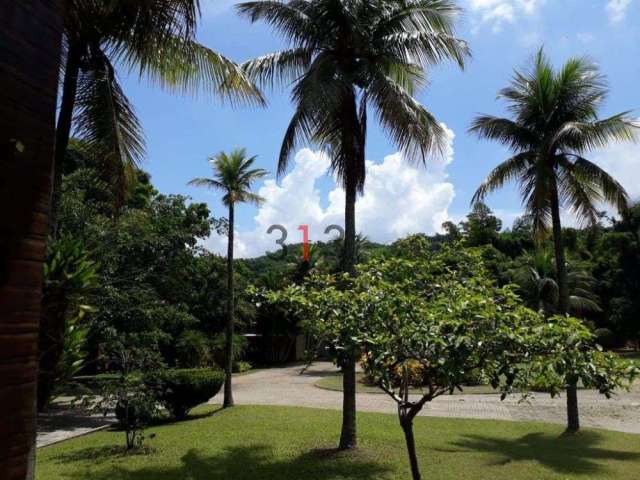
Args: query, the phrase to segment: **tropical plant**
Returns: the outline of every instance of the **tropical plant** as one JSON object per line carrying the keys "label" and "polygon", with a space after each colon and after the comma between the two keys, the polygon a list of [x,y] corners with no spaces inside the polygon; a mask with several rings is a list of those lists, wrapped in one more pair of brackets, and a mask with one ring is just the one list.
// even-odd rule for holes
{"label": "tropical plant", "polygon": [[[554,277],[556,270],[554,260],[554,254],[551,249],[539,247],[534,253],[524,252],[520,259],[525,263],[514,272],[514,281],[521,286],[525,297],[529,297],[533,302],[532,308],[538,308],[545,316],[550,316],[557,312],[559,296],[558,291],[558,284]],[[588,314],[600,313],[602,311],[598,303],[598,296],[593,292],[595,285],[595,280],[588,272],[575,267],[571,262],[567,262],[567,279],[569,294],[568,314],[578,317],[583,317]]]}
{"label": "tropical plant", "polygon": [[[509,101],[508,109],[514,118],[502,118],[485,115],[476,118],[470,129],[481,137],[498,141],[511,149],[513,155],[493,170],[474,195],[473,202],[482,201],[488,194],[512,180],[520,183],[525,213],[531,217],[534,235],[540,239],[552,229],[558,287],[558,310],[562,315],[569,310],[569,296],[560,217],[561,208],[565,206],[581,221],[595,223],[597,219],[597,207],[600,202],[608,202],[623,211],[627,205],[627,195],[623,187],[605,171],[583,156],[592,149],[605,146],[614,141],[635,140],[637,124],[626,111],[604,119],[598,118],[598,111],[608,92],[604,76],[599,71],[596,65],[583,58],[571,58],[559,71],[555,71],[542,49],[537,54],[532,68],[525,72],[516,72],[510,86],[502,90],[498,96]],[[577,387],[572,381],[567,391],[568,431],[578,431],[579,425]]]}
{"label": "tropical plant", "polygon": [[90,307],[84,304],[90,291],[98,285],[98,264],[91,260],[81,241],[65,235],[50,245],[47,259],[44,268],[43,308],[40,325],[38,391],[38,410],[42,411],[48,406],[55,383],[70,379],[84,357],[83,352],[87,326],[83,320]]}
{"label": "tropical plant", "polygon": [[234,150],[229,154],[221,152],[208,160],[214,172],[212,178],[195,178],[189,182],[189,185],[205,187],[224,192],[222,199],[223,203],[228,207],[228,238],[227,261],[227,321],[225,331],[225,375],[223,407],[233,407],[232,384],[232,376],[234,357],[233,349],[235,300],[234,299],[234,268],[233,264],[234,242],[235,207],[236,203],[247,203],[260,204],[264,199],[251,191],[252,183],[262,178],[268,173],[264,169],[252,168],[257,156],[247,157],[246,150],[244,148]]}
{"label": "tropical plant", "polygon": [[[286,170],[291,153],[302,141],[317,144],[330,155],[331,165],[345,191],[345,234],[341,265],[343,272],[355,273],[355,253],[356,235],[355,206],[357,194],[363,191],[365,183],[365,144],[367,128],[367,110],[372,107],[382,125],[410,162],[423,163],[430,154],[442,152],[446,143],[445,129],[413,96],[416,90],[427,83],[423,68],[453,58],[461,67],[468,52],[467,44],[454,36],[453,23],[458,11],[454,3],[447,0],[411,0],[400,2],[377,0],[355,0],[347,2],[336,0],[293,0],[285,2],[267,0],[241,3],[237,7],[239,12],[254,22],[262,20],[274,27],[290,45],[287,50],[259,57],[242,65],[249,78],[267,86],[292,83],[292,100],[295,106],[295,112],[285,133],[278,161],[278,172],[282,174]],[[356,445],[355,402],[355,359],[345,359],[344,372],[343,419],[340,448],[350,448]]]}
{"label": "tropical plant", "polygon": [[189,93],[204,92],[216,94],[226,98],[263,102],[260,94],[233,62],[195,41],[196,28],[200,12],[199,0],[142,0],[134,2],[123,0],[72,0],[67,3],[64,31],[65,46],[62,75],[62,98],[56,133],[53,225],[55,230],[55,218],[60,190],[62,167],[72,127],[103,162],[103,167],[119,195],[118,200],[121,205],[127,185],[138,162],[144,156],[144,139],[141,126],[133,107],[117,80],[115,63],[169,90]]}

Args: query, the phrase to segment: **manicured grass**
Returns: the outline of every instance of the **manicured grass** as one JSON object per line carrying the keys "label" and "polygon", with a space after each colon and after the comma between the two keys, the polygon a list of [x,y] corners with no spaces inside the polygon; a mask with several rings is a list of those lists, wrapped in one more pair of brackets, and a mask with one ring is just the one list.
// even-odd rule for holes
{"label": "manicured grass", "polygon": [[[199,418],[150,428],[146,433],[156,437],[147,441],[148,451],[128,455],[122,449],[124,433],[115,431],[104,431],[38,450],[37,480],[77,479],[110,480],[295,480],[410,479],[401,431],[394,415],[363,413],[358,414],[360,446],[355,452],[337,453],[333,449],[338,438],[341,413],[337,411],[284,407],[238,406],[228,410],[215,411],[213,407],[200,408],[196,413]],[[596,430],[586,430],[574,436],[562,436],[562,426],[543,424],[435,418],[417,418],[415,427],[417,444],[424,479],[444,480],[508,479],[513,480],[580,479],[637,479],[640,471],[640,436]]]}
{"label": "manicured grass", "polygon": [[[314,386],[325,389],[336,391],[343,391],[342,380],[342,374],[337,373],[333,375],[328,375],[315,382]],[[465,386],[462,392],[455,390],[453,394],[494,394],[499,393],[489,385],[479,385],[475,386]],[[356,389],[357,393],[364,393],[387,394],[376,386],[370,385],[363,382],[364,374],[360,373],[357,373],[357,380]],[[413,389],[412,393],[420,394],[420,389]]]}

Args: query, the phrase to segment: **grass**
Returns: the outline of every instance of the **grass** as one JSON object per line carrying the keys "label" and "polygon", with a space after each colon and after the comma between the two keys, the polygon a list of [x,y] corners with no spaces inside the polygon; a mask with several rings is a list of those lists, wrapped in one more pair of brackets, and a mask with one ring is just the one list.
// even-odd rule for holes
{"label": "grass", "polygon": [[[104,431],[38,450],[37,480],[80,479],[105,480],[304,480],[406,479],[410,478],[401,431],[394,415],[359,413],[358,420],[360,447],[354,452],[337,453],[333,448],[338,438],[341,414],[337,411],[287,407],[241,406],[222,411],[210,406],[198,409],[194,418],[182,422],[152,427],[146,433],[156,435],[147,441],[145,450],[129,455],[123,449],[124,433],[116,431]],[[449,480],[509,479],[513,480],[584,479],[636,479],[640,470],[640,436],[596,430],[585,430],[577,435],[562,436],[562,426],[545,424],[435,418],[416,419],[416,439],[424,479]]]}
{"label": "grass", "polygon": [[[336,373],[324,377],[315,382],[315,386],[326,390],[341,391],[343,390],[341,373]],[[357,373],[357,380],[356,389],[357,393],[365,393],[386,394],[379,387],[367,384],[363,382],[364,377],[364,373]],[[489,385],[479,385],[475,386],[466,386],[462,392],[455,390],[453,394],[494,394],[499,393]],[[412,389],[411,393],[420,394],[420,389]]]}

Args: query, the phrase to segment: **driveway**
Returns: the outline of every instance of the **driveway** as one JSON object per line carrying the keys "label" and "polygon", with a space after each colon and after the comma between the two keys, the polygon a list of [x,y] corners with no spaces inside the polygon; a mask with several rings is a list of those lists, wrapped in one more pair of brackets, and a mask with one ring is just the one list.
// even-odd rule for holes
{"label": "driveway", "polygon": [[[300,406],[330,409],[342,409],[342,393],[316,387],[314,383],[324,376],[335,374],[338,370],[330,362],[316,362],[302,374],[300,365],[268,369],[234,377],[234,400],[240,404]],[[536,394],[526,403],[519,402],[519,397],[515,396],[500,401],[499,395],[483,394],[440,396],[425,406],[421,414],[429,416],[526,421],[538,421],[562,424],[566,422],[565,397],[553,399],[544,394]],[[632,392],[621,393],[609,400],[594,391],[579,391],[579,399],[581,425],[586,426],[640,434],[640,387],[637,383]],[[357,398],[358,411],[397,413],[396,403],[385,394],[358,393]],[[222,403],[222,393],[218,393],[209,403]]]}

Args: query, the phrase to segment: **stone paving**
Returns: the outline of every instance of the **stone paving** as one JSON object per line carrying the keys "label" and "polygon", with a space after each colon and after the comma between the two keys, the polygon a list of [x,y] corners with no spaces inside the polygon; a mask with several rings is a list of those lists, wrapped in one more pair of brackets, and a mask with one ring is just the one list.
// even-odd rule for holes
{"label": "stone paving", "polygon": [[[234,378],[234,401],[239,404],[281,405],[336,409],[341,409],[343,393],[315,387],[315,382],[324,376],[336,374],[336,368],[330,362],[316,362],[300,375],[301,366],[292,366],[263,370]],[[537,394],[527,403],[521,403],[517,395],[500,401],[499,395],[485,394],[441,396],[425,406],[421,414],[431,416],[506,420],[517,421],[538,421],[564,424],[566,420],[565,398],[552,399],[549,395]],[[594,427],[640,434],[640,385],[636,384],[631,392],[620,393],[610,400],[594,391],[579,391],[581,424],[586,427]],[[393,413],[397,412],[395,402],[384,394],[359,393],[356,398],[358,411]],[[221,393],[212,399],[209,403],[222,403]]]}
{"label": "stone paving", "polygon": [[38,422],[36,443],[38,448],[52,444],[89,433],[99,428],[106,428],[115,422],[115,418],[111,416],[106,417],[101,414],[91,414],[80,408],[72,408],[63,398],[57,400],[51,407],[48,413],[38,415]]}

